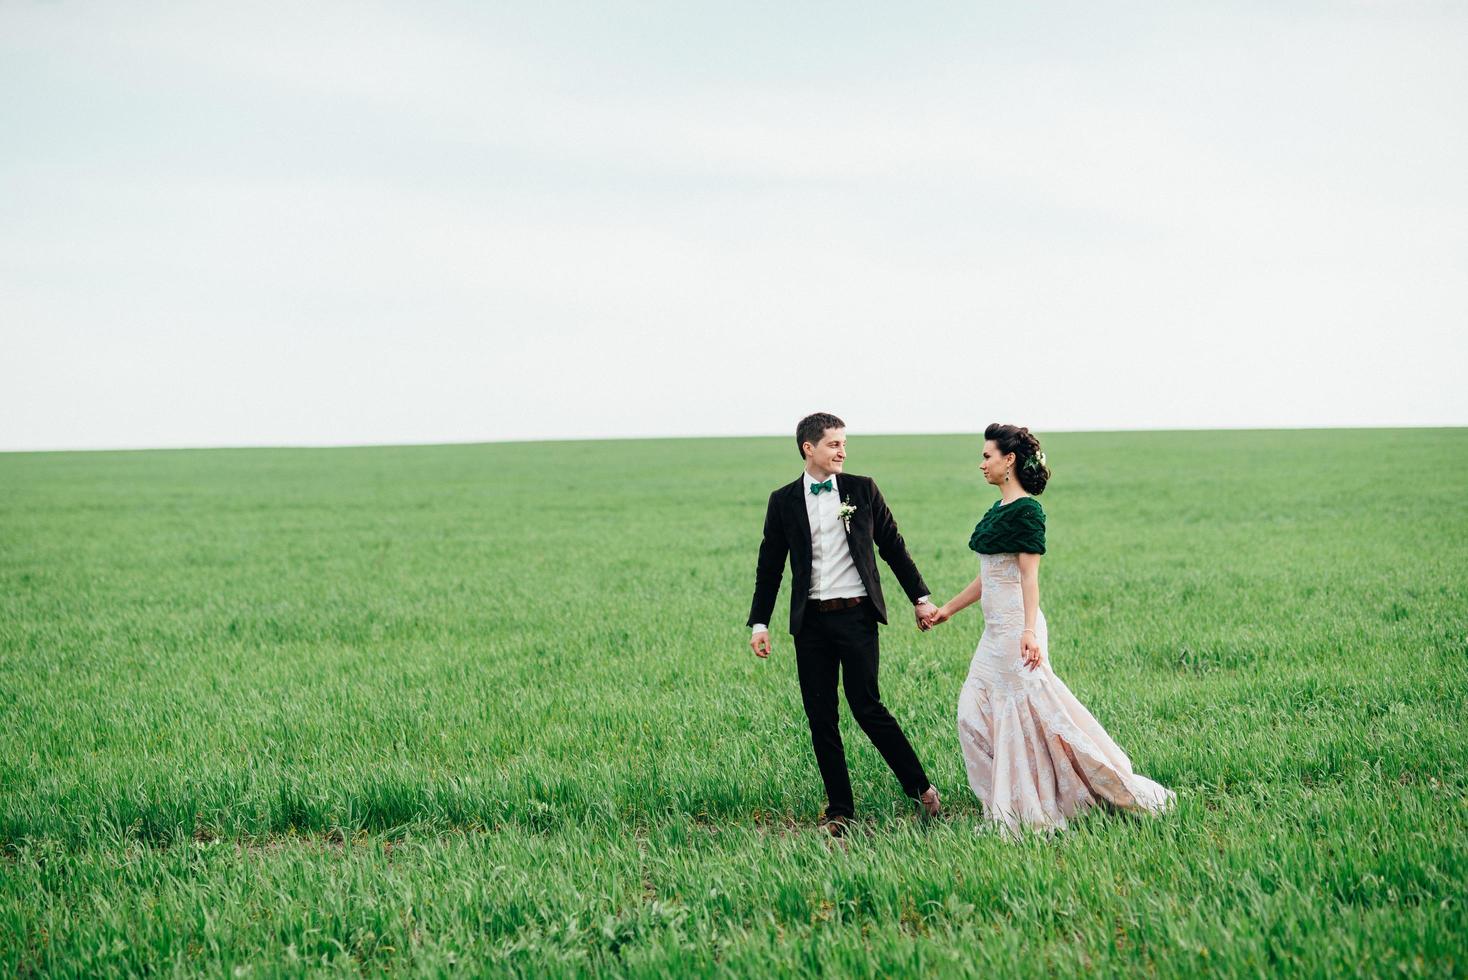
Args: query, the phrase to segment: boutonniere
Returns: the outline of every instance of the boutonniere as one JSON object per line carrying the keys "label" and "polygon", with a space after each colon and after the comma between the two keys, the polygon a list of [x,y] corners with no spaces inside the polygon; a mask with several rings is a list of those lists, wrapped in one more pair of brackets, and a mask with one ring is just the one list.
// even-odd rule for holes
{"label": "boutonniere", "polygon": [[838,516],[842,521],[847,532],[850,533],[850,521],[852,517],[857,511],[857,507],[850,502],[850,496],[848,494],[838,510]]}

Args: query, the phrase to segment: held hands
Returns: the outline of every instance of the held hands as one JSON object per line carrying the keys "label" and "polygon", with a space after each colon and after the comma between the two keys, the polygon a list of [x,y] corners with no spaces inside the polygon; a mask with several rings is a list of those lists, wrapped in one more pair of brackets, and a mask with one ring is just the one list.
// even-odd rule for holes
{"label": "held hands", "polygon": [[922,602],[915,607],[915,615],[919,630],[927,631],[951,618],[951,614],[943,608],[933,606],[930,602]]}
{"label": "held hands", "polygon": [[757,657],[764,659],[768,657],[771,651],[771,647],[769,635],[768,631],[761,631],[752,635],[750,643],[751,648]]}

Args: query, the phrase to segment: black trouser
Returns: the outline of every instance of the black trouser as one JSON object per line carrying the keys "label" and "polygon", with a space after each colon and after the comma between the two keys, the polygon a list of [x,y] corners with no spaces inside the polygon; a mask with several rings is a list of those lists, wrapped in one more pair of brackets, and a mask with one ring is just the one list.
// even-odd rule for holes
{"label": "black trouser", "polygon": [[848,706],[853,716],[899,780],[905,794],[916,799],[930,786],[926,774],[901,728],[880,701],[877,678],[879,655],[877,618],[869,599],[856,606],[831,612],[819,612],[813,603],[805,610],[802,627],[794,639],[802,698],[811,729],[812,743],[828,799],[827,816],[853,816],[854,802],[838,721],[837,676],[841,667]]}

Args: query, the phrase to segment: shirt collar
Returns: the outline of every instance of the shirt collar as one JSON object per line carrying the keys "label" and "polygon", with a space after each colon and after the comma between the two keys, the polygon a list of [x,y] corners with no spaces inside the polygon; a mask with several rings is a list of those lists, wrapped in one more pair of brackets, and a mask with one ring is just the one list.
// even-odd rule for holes
{"label": "shirt collar", "polygon": [[810,491],[809,489],[812,484],[820,483],[827,479],[831,479],[833,489],[837,489],[836,476],[825,478],[818,478],[809,473],[808,469],[802,473],[802,485],[805,492],[808,495]]}

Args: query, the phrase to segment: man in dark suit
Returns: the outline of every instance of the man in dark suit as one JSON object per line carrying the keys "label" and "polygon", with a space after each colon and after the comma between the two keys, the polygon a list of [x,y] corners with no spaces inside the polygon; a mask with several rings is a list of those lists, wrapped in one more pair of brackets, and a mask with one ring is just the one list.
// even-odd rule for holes
{"label": "man in dark suit", "polygon": [[907,795],[919,801],[928,816],[940,812],[939,797],[900,726],[881,702],[878,687],[878,625],[888,622],[873,546],[892,569],[913,605],[919,629],[935,610],[923,579],[906,549],[893,517],[873,479],[843,473],[846,450],[845,422],[833,415],[819,412],[800,420],[795,437],[806,468],[799,479],[770,493],[748,625],[752,627],[751,648],[763,660],[771,650],[768,628],[788,554],[792,575],[790,631],[794,638],[801,695],[810,726],[813,747],[827,794],[825,825],[834,836],[843,834],[855,808],[838,721],[837,680],[840,670],[851,714],[887,762]]}

